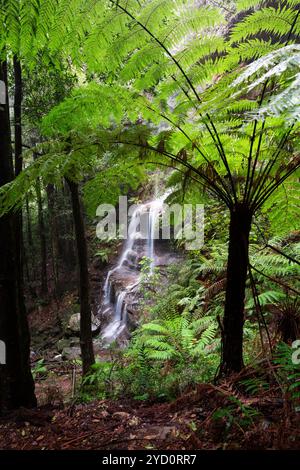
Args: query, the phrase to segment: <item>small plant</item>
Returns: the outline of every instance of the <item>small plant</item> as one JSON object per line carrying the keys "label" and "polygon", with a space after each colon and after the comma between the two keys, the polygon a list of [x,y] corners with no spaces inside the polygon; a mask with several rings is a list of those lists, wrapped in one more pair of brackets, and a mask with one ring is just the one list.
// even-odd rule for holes
{"label": "small plant", "polygon": [[90,401],[96,398],[101,399],[109,397],[114,397],[117,391],[116,382],[114,375],[117,369],[117,359],[113,362],[108,361],[102,362],[97,362],[92,365],[91,372],[82,379],[82,381],[79,393],[79,399],[84,402]]}
{"label": "small plant", "polygon": [[42,358],[37,361],[32,369],[32,375],[34,380],[36,380],[36,378],[47,375],[48,371],[46,366],[44,363],[44,359]]}
{"label": "small plant", "polygon": [[153,291],[159,284],[160,276],[158,268],[152,266],[152,261],[151,259],[147,257],[143,257],[139,262],[139,264],[141,272],[141,287],[145,287]]}
{"label": "small plant", "polygon": [[102,263],[107,263],[109,259],[109,251],[106,249],[102,249],[97,251],[94,256],[100,259]]}
{"label": "small plant", "polygon": [[229,399],[232,403],[225,407],[219,409],[213,413],[212,418],[216,420],[224,419],[226,423],[226,432],[230,431],[234,425],[237,425],[238,427],[245,428],[251,425],[258,418],[260,414],[257,410],[250,406],[243,404],[241,400],[240,400],[234,396],[230,396]]}
{"label": "small plant", "polygon": [[287,342],[296,340],[299,336],[300,330],[300,300],[297,298],[289,297],[281,302],[276,304],[276,306],[278,309],[278,317],[276,323],[277,331],[280,335],[283,342],[287,343]]}
{"label": "small plant", "polygon": [[245,389],[246,393],[250,395],[256,395],[269,389],[269,385],[268,382],[267,382],[262,379],[258,377],[254,377],[249,379],[245,379],[239,382],[245,387]]}

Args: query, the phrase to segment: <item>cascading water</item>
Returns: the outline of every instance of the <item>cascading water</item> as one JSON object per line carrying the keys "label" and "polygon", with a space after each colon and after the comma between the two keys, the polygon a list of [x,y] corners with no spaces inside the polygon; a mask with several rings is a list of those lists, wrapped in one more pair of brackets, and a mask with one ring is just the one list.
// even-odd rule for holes
{"label": "cascading water", "polygon": [[156,229],[158,220],[163,208],[164,202],[169,193],[165,193],[162,197],[147,203],[140,205],[133,211],[128,228],[128,235],[121,254],[117,266],[109,271],[106,278],[103,290],[103,302],[101,308],[101,314],[109,316],[112,319],[102,333],[102,338],[108,343],[112,342],[123,332],[127,325],[127,298],[135,292],[140,282],[139,261],[144,255],[151,260],[150,269],[150,273],[153,273],[156,261],[155,247]]}

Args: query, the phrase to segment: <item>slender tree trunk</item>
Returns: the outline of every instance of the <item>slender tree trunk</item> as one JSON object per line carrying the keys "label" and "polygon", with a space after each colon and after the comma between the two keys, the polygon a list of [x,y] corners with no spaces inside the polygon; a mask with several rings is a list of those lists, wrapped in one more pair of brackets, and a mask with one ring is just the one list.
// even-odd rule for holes
{"label": "slender tree trunk", "polygon": [[63,249],[61,252],[62,258],[65,264],[69,271],[73,271],[76,266],[76,249],[73,237],[74,231],[74,226],[72,214],[72,211],[69,211],[69,207],[70,191],[67,184],[62,187],[63,199],[62,198],[63,206],[63,214],[61,226],[64,226],[63,230],[64,236],[62,240],[62,245]]}
{"label": "slender tree trunk", "polygon": [[46,190],[47,194],[48,208],[48,222],[50,229],[50,241],[49,243],[51,255],[54,286],[54,291],[56,299],[57,298],[59,278],[59,265],[58,242],[58,232],[56,219],[55,208],[55,201],[54,197],[55,191],[53,184],[48,184]]}
{"label": "slender tree trunk", "polygon": [[27,233],[26,241],[27,239],[26,250],[24,246],[24,261],[28,270],[28,287],[33,298],[37,298],[36,287],[36,271],[34,251],[34,243],[32,233],[31,218],[28,195],[26,198],[25,204],[26,210],[26,235]]}
{"label": "slender tree trunk", "polygon": [[241,204],[237,204],[231,212],[230,226],[229,231],[229,240],[226,293],[222,337],[222,359],[220,371],[221,375],[227,375],[231,373],[240,371],[243,367],[243,336],[244,314],[244,302],[246,285],[248,261],[249,237],[252,217],[249,209]]}
{"label": "slender tree trunk", "polygon": [[25,205],[26,213],[26,230],[27,238],[26,236],[27,246],[27,250],[28,254],[27,259],[27,265],[29,257],[31,260],[30,267],[31,265],[31,276],[29,277],[30,283],[31,285],[31,282],[36,280],[35,272],[34,255],[33,257],[34,250],[34,246],[32,233],[31,218],[28,195],[27,197],[26,195]]}
{"label": "slender tree trunk", "polygon": [[72,205],[75,230],[79,272],[79,281],[80,311],[80,339],[83,369],[83,375],[87,374],[95,361],[94,357],[92,336],[91,321],[90,291],[89,282],[87,246],[85,235],[84,221],[80,201],[78,184],[66,178],[70,190]]}
{"label": "slender tree trunk", "polygon": [[27,195],[26,198],[26,211],[27,229],[28,243],[31,249],[32,248],[33,250],[33,238],[32,233],[31,218],[30,213],[29,200]]}
{"label": "slender tree trunk", "polygon": [[38,208],[38,222],[40,242],[41,258],[41,292],[45,297],[48,293],[47,267],[47,252],[46,231],[44,217],[43,208],[43,204],[40,179],[38,178],[36,182],[36,192]]}
{"label": "slender tree trunk", "polygon": [[[0,338],[6,345],[6,363],[0,366],[0,412],[12,408],[23,406],[31,407],[37,405],[34,393],[34,384],[31,373],[29,357],[29,333],[20,284],[18,269],[20,264],[15,235],[15,215],[9,214],[0,218]],[[0,105],[0,187],[13,179],[13,172],[10,131],[8,97],[6,93],[6,102]],[[0,80],[5,83],[7,88],[7,63],[3,61],[0,65]]]}

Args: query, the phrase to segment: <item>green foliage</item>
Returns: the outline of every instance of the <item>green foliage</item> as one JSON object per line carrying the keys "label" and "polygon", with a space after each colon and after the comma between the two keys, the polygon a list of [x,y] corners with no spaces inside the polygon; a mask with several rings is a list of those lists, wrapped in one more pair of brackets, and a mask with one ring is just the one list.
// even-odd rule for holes
{"label": "green foliage", "polygon": [[107,361],[108,362],[97,362],[92,365],[91,372],[82,379],[81,387],[79,391],[79,399],[84,402],[94,400],[96,396],[98,399],[102,399],[112,393],[112,389],[111,385],[112,377],[115,367],[115,363]]}
{"label": "green foliage", "polygon": [[260,414],[257,410],[250,406],[246,405],[240,400],[234,396],[230,396],[229,401],[233,403],[225,407],[221,408],[214,412],[212,418],[215,420],[224,420],[226,424],[226,434],[231,431],[234,425],[238,425],[238,427],[246,428],[250,425],[254,423],[260,415]]}
{"label": "green foliage", "polygon": [[95,173],[93,168],[90,173],[92,177],[84,184],[83,191],[83,197],[87,211],[91,218],[95,217],[96,211],[98,206],[103,203],[116,205],[118,202],[119,196],[126,194],[131,190],[136,190],[139,185],[145,180],[145,174],[142,167],[134,164],[134,155],[127,155],[124,153],[127,157],[125,161],[120,161],[116,160],[115,155],[104,154],[102,164]]}
{"label": "green foliage", "polygon": [[46,67],[38,60],[34,68],[27,68],[23,67],[23,110],[26,124],[39,126],[43,117],[47,115],[51,110],[55,106],[69,96],[72,89],[77,83],[78,79],[74,72],[70,71],[62,59],[58,59],[59,63],[57,67],[50,66]]}
{"label": "green foliage", "polygon": [[[299,258],[299,249],[298,244],[293,244],[292,249],[287,247],[282,248],[283,254],[294,257],[295,262],[281,254],[279,254],[268,248],[263,252],[252,246],[250,252],[250,263],[258,270],[253,272],[256,281],[261,285],[263,285],[266,290],[262,301],[271,303],[276,302],[285,297],[286,291],[283,287],[299,288],[299,282],[298,278],[299,268],[297,262],[297,258]],[[275,286],[277,290],[273,290]]]}
{"label": "green foliage", "polygon": [[102,249],[97,251],[94,256],[97,257],[103,262],[107,263],[109,258],[109,250],[107,249]]}
{"label": "green foliage", "polygon": [[295,11],[291,8],[282,6],[283,2],[277,2],[280,4],[276,7],[266,7],[255,11],[236,25],[231,35],[232,42],[236,42],[247,39],[252,36],[259,34],[263,31],[269,34],[275,34],[281,37],[289,33],[295,17]]}
{"label": "green foliage", "polygon": [[[282,235],[296,228],[299,194],[299,124],[295,121],[299,120],[299,47],[287,43],[298,38],[300,31],[298,4],[292,0],[279,1],[271,8],[266,1],[242,0],[237,2],[237,11],[242,11],[241,20],[234,18],[228,26],[224,14],[226,2],[221,2],[224,8],[187,0],[104,0],[100,2],[75,0],[24,1],[10,0],[0,5],[0,50],[10,57],[16,54],[31,72],[37,69],[37,61],[64,75],[65,68],[79,79],[80,85],[70,93],[68,88],[58,97],[68,96],[44,116],[41,126],[44,141],[25,154],[26,162],[36,155],[41,155],[0,192],[0,215],[20,207],[39,179],[45,187],[49,183],[59,185],[64,177],[84,183],[83,193],[89,215],[94,216],[96,208],[101,202],[116,203],[119,195],[137,187],[145,177],[145,170],[156,165],[171,166],[180,176],[171,176],[169,183],[184,201],[213,201],[214,207],[233,209],[242,202],[255,215],[263,207],[268,231]],[[226,282],[227,238],[210,252],[194,253],[189,264],[179,273],[177,281],[149,312],[152,318],[139,329],[125,358],[123,370],[117,368],[119,380],[136,396],[164,395],[169,397],[185,385],[210,376],[215,362],[215,354],[205,355],[218,345],[216,317],[222,312]],[[297,285],[297,265],[277,254],[255,252],[257,240],[251,239],[250,255],[254,280],[258,285],[258,300],[265,316],[269,305],[280,301],[290,288],[281,284],[288,282],[295,292]],[[108,365],[102,365],[85,385],[93,386],[109,373]],[[246,315],[250,317],[255,309],[249,284],[246,290]],[[142,267],[143,285],[151,295],[151,281],[146,261]],[[44,93],[51,98],[51,88]],[[28,101],[32,106],[34,96]]]}
{"label": "green foliage", "polygon": [[274,79],[280,74],[281,78],[278,84],[276,92],[267,103],[258,110],[258,114],[261,119],[265,116],[272,115],[278,116],[284,114],[290,122],[299,121],[300,114],[299,88],[300,86],[300,73],[298,73],[300,60],[300,46],[297,44],[292,44],[271,52],[249,65],[246,69],[234,83],[235,86],[248,81],[251,77],[252,83],[247,85],[247,93],[267,80]]}
{"label": "green foliage", "polygon": [[27,61],[30,66],[34,65],[37,56],[40,51],[44,53],[42,59],[47,67],[57,52],[62,50],[77,60],[80,43],[91,23],[90,22],[93,17],[101,8],[95,4],[92,0],[43,0],[39,1],[33,0],[9,0],[0,3],[0,19],[1,27],[0,50],[11,51]]}
{"label": "green foliage", "polygon": [[291,183],[283,184],[269,200],[267,200],[263,208],[263,213],[268,215],[272,232],[279,236],[283,236],[294,230],[298,230],[299,226],[298,220],[299,216],[300,184],[296,180]]}
{"label": "green foliage", "polygon": [[295,342],[295,348],[291,347],[285,343],[280,343],[277,347],[276,356],[274,361],[280,368],[278,372],[281,382],[285,389],[286,393],[290,396],[292,400],[298,401],[300,397],[300,375],[299,352],[299,342]]}
{"label": "green foliage", "polygon": [[257,395],[262,392],[267,391],[269,388],[269,384],[263,379],[259,377],[252,377],[254,378],[245,379],[240,382],[245,388],[246,393],[250,395]]}
{"label": "green foliage", "polygon": [[42,358],[37,361],[32,369],[32,375],[34,380],[35,380],[40,377],[43,376],[47,375],[48,371],[48,370],[44,362],[44,359]]}
{"label": "green foliage", "polygon": [[[210,3],[201,6],[189,1],[154,0],[138,2],[134,0],[97,2],[86,15],[89,3],[83,7],[79,0],[74,0],[67,7],[63,0],[55,11],[51,0],[45,1],[35,11],[34,19],[40,27],[39,15],[46,15],[47,27],[36,34],[42,45],[49,36],[49,51],[59,51],[60,35],[64,33],[67,38],[66,50],[81,51],[79,59],[86,63],[89,72],[100,74],[100,78],[75,90],[72,95],[50,112],[43,122],[44,134],[71,140],[72,151],[78,156],[78,167],[67,173],[75,179],[79,177],[79,161],[90,160],[90,152],[99,162],[108,152],[115,153],[117,147],[135,149],[135,170],[140,163],[146,164],[150,161],[168,165],[171,159],[176,168],[184,174],[184,181],[192,177],[202,185],[209,194],[230,207],[238,200],[247,200],[255,212],[298,167],[297,161],[292,161],[288,156],[291,151],[283,147],[277,155],[277,150],[284,135],[282,118],[270,119],[268,126],[249,123],[249,114],[258,110],[261,81],[252,83],[255,99],[248,93],[240,99],[243,88],[237,85],[243,80],[236,80],[241,62],[261,58],[270,49],[280,58],[278,50],[287,35],[296,34],[300,28],[294,1],[279,2],[277,8],[265,6],[265,2],[240,2],[237,10],[247,9],[243,20],[234,22],[226,41],[218,31],[225,23],[222,7],[214,7]],[[136,181],[136,171],[123,170],[124,156],[113,169],[106,168],[108,179],[127,173]],[[65,31],[58,18],[62,8],[74,12],[69,31]],[[140,125],[128,126],[139,121],[149,131],[141,136],[137,129]],[[274,40],[270,41],[256,36],[266,32],[274,34]],[[262,98],[262,105],[269,100],[270,92],[268,88]],[[11,0],[12,19],[19,7]],[[78,27],[72,44],[68,43],[75,26]],[[293,153],[297,151],[297,143],[293,141]],[[265,172],[261,171],[263,165],[269,170]],[[87,204],[95,207],[95,202],[91,201]],[[235,82],[236,94],[231,88]],[[280,80],[284,81],[285,77],[282,73]],[[106,181],[104,171],[102,181]]]}
{"label": "green foliage", "polygon": [[100,126],[108,127],[114,123],[119,123],[125,116],[125,111],[124,106],[133,96],[127,88],[118,86],[116,84],[112,87],[104,84],[92,83],[86,85],[73,90],[72,95],[53,108],[43,121],[42,131],[46,135],[59,135],[64,136],[69,135],[72,131],[81,133],[90,132]]}
{"label": "green foliage", "polygon": [[155,291],[159,287],[160,277],[159,268],[152,266],[153,260],[145,256],[139,261],[140,272],[141,272],[140,280],[140,284],[139,288],[141,293],[144,293],[144,298],[147,290],[151,292]]}
{"label": "green foliage", "polygon": [[214,339],[217,327],[211,317],[205,317],[194,320],[185,315],[163,320],[155,320],[149,323],[142,325],[140,333],[135,341],[145,346],[148,357],[159,361],[168,360],[184,362],[190,357],[197,357],[205,355],[206,347],[210,345]]}

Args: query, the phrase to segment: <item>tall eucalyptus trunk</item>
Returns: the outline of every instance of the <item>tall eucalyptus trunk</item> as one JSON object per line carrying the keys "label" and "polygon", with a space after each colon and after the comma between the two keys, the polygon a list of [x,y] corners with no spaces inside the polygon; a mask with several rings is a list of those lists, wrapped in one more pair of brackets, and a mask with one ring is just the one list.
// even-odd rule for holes
{"label": "tall eucalyptus trunk", "polygon": [[[5,363],[0,365],[0,412],[13,408],[17,408],[21,406],[30,407],[37,405],[34,393],[34,384],[31,373],[30,365],[29,332],[22,292],[22,277],[20,273],[20,247],[16,233],[17,228],[15,215],[10,213],[0,218],[0,339],[5,344],[6,352]],[[9,182],[14,178],[12,159],[11,137],[8,96],[6,91],[5,103],[0,104],[0,187]],[[7,64],[4,60],[0,65],[0,81],[5,84],[7,91]]]}
{"label": "tall eucalyptus trunk", "polygon": [[91,318],[90,291],[88,267],[88,255],[85,231],[84,221],[81,207],[78,184],[66,178],[67,183],[70,189],[75,231],[78,262],[79,274],[79,287],[80,309],[80,341],[83,371],[82,369],[83,375],[87,374],[95,361],[93,347],[92,335]]}
{"label": "tall eucalyptus trunk", "polygon": [[40,178],[37,178],[35,187],[37,200],[38,212],[38,233],[40,240],[40,249],[41,265],[40,269],[41,281],[41,292],[42,296],[46,296],[48,293],[48,287],[47,264],[47,246],[46,229],[44,215],[43,202]]}

